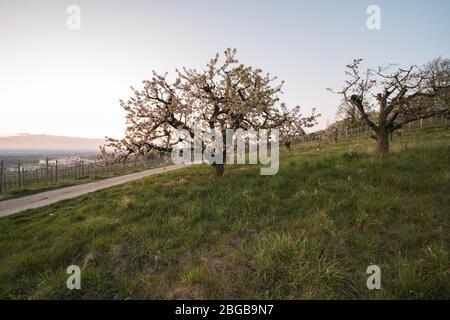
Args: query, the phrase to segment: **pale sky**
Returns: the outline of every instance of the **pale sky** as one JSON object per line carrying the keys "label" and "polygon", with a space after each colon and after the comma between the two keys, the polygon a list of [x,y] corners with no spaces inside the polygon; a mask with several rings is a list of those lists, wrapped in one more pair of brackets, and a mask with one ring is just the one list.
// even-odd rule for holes
{"label": "pale sky", "polygon": [[[141,80],[150,78],[152,70],[173,73],[174,69],[183,66],[201,68],[217,52],[221,52],[228,47],[237,48],[241,62],[259,67],[286,81],[282,100],[291,105],[302,105],[306,113],[314,106],[322,113],[319,129],[333,118],[340,98],[326,91],[327,87],[341,88],[343,83],[345,66],[355,58],[364,58],[368,67],[386,63],[421,64],[437,56],[450,57],[450,0],[420,1],[367,1],[363,0],[329,1],[194,0],[186,1],[80,1],[36,1],[0,0],[0,135],[24,132],[99,138],[106,136],[121,137],[124,129],[124,115],[118,101],[131,95],[130,86],[139,87]],[[81,30],[71,30],[66,27],[67,8],[71,3],[81,8]],[[369,30],[366,26],[368,5],[377,4],[381,9],[381,30]]]}

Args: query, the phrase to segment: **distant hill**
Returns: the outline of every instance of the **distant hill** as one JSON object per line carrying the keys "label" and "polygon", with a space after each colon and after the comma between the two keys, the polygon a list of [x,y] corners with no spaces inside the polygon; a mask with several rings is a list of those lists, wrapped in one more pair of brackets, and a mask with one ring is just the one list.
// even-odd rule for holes
{"label": "distant hill", "polygon": [[104,139],[98,139],[62,136],[25,134],[19,134],[19,135],[4,137],[0,137],[0,150],[4,149],[13,150],[46,150],[69,151],[97,151],[99,146],[104,144]]}

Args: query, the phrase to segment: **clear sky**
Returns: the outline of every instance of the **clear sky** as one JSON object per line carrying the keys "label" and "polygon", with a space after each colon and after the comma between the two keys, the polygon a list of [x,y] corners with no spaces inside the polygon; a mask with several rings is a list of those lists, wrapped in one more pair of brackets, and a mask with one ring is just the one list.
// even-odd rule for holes
{"label": "clear sky", "polygon": [[[344,66],[354,58],[363,57],[368,67],[386,63],[422,64],[438,55],[450,58],[450,0],[410,1],[403,0],[379,1],[352,0],[312,1],[225,0],[185,1],[98,1],[94,0],[44,1],[1,0],[0,5],[0,135],[24,132],[89,137],[122,136],[124,128],[124,115],[118,100],[130,97],[130,85],[138,87],[141,81],[150,77],[152,70],[173,72],[175,68],[184,66],[200,68],[216,53],[228,47],[237,48],[241,62],[260,67],[286,81],[282,100],[291,105],[302,105],[307,113],[314,106],[323,114],[319,128],[334,117],[339,97],[324,90],[328,87],[341,88],[344,78]],[[366,26],[368,5],[377,4],[381,10],[381,30],[369,30]],[[67,29],[67,7],[73,3],[81,8],[81,30]]]}

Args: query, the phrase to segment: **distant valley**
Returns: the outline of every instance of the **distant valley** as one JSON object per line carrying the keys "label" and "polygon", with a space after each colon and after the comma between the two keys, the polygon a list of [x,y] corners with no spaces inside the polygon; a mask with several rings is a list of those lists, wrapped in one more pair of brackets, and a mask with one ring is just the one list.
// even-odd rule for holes
{"label": "distant valley", "polygon": [[60,136],[48,135],[20,134],[18,135],[4,137],[0,137],[0,155],[17,155],[42,153],[46,154],[50,153],[71,152],[79,153],[80,152],[97,152],[100,146],[104,144],[104,139],[98,139],[74,137]]}

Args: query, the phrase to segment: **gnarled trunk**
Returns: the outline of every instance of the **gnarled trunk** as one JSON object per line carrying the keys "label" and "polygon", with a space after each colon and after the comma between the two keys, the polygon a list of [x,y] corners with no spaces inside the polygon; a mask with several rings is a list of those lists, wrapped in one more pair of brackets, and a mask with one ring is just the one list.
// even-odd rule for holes
{"label": "gnarled trunk", "polygon": [[389,143],[390,133],[388,130],[384,129],[378,131],[376,136],[377,140],[377,152],[380,154],[384,154],[388,152],[389,150]]}
{"label": "gnarled trunk", "polygon": [[224,174],[224,164],[214,164],[215,172],[215,176],[218,177],[222,177]]}

